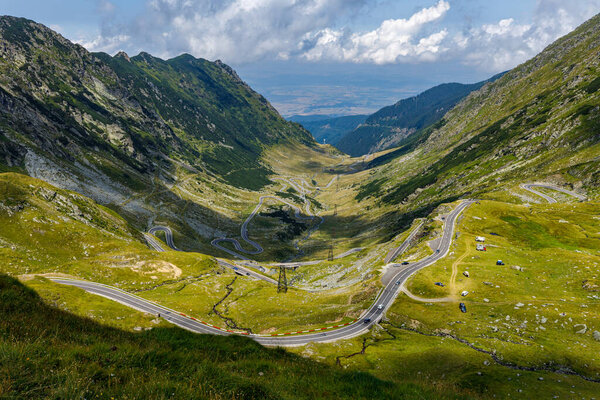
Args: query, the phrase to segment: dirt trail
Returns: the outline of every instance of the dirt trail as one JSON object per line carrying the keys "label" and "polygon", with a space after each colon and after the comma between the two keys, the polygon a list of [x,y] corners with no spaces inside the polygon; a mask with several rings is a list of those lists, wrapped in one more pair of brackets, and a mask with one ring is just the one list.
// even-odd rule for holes
{"label": "dirt trail", "polygon": [[452,272],[449,284],[450,293],[452,297],[457,297],[458,294],[456,290],[456,279],[458,272],[458,266],[470,253],[468,249],[466,249],[464,254],[455,261],[452,265]]}

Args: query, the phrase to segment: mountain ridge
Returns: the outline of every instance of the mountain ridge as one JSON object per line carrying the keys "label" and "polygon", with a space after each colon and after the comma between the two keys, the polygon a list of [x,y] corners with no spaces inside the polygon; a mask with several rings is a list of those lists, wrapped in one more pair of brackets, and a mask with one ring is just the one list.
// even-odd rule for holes
{"label": "mountain ridge", "polygon": [[363,186],[360,196],[377,196],[381,201],[393,204],[427,202],[442,196],[457,196],[482,194],[516,181],[550,179],[554,182],[597,190],[600,183],[597,150],[600,137],[597,133],[600,122],[600,100],[598,95],[600,40],[598,14],[569,34],[550,45],[537,56],[508,72],[499,79],[470,94],[445,115],[440,124],[433,129],[412,155],[418,154],[420,161],[411,163],[410,168],[394,178],[389,173],[398,167],[401,157],[379,169],[380,174],[373,174],[376,185]]}
{"label": "mountain ridge", "polygon": [[417,132],[437,122],[461,100],[470,93],[479,89],[489,82],[493,82],[505,73],[500,73],[487,80],[471,84],[451,83],[444,83],[433,87],[415,96],[400,100],[393,105],[384,107],[368,117],[365,122],[346,134],[335,144],[337,148],[353,156],[358,156],[383,150],[402,145],[403,141]]}
{"label": "mountain ridge", "polygon": [[[218,60],[214,63],[185,54],[165,61],[144,52],[131,58],[120,53],[113,57],[104,53],[91,53],[40,24],[24,19],[4,16],[0,18],[1,51],[3,75],[1,87],[5,105],[21,100],[24,104],[14,109],[33,108],[48,122],[45,128],[60,131],[65,146],[73,146],[85,136],[97,146],[110,142],[134,167],[152,170],[167,158],[174,156],[193,167],[207,169],[227,179],[227,174],[239,167],[238,157],[261,172],[262,185],[267,183],[268,168],[259,161],[262,148],[286,140],[298,141],[310,146],[313,140],[299,125],[286,122],[264,97],[255,92],[228,66]],[[5,125],[18,125],[17,121],[10,121],[10,111],[5,109],[3,115]],[[50,145],[53,151],[68,159],[71,153]],[[30,131],[28,139],[34,138],[39,148],[44,139]],[[11,164],[16,164],[20,152],[10,155]],[[240,184],[229,179],[228,184]]]}

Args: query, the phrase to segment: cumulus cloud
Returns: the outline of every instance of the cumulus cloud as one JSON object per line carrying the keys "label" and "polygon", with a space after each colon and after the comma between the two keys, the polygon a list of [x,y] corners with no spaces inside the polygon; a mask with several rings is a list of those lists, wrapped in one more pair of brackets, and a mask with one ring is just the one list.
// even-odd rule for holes
{"label": "cumulus cloud", "polygon": [[436,5],[422,10],[414,14],[408,19],[392,19],[383,21],[377,29],[368,32],[352,34],[339,30],[326,29],[305,35],[301,48],[306,48],[306,51],[302,52],[302,57],[311,60],[326,58],[342,61],[363,62],[372,62],[378,64],[392,63],[409,59],[414,60],[421,58],[427,58],[443,50],[440,45],[448,34],[447,30],[443,29],[427,36],[417,37],[426,25],[443,17],[450,8],[448,1],[440,0]]}
{"label": "cumulus cloud", "polygon": [[131,38],[129,35],[122,34],[113,36],[97,35],[96,37],[88,39],[81,39],[74,41],[87,49],[91,51],[100,51],[108,53],[114,53],[122,49],[125,43],[127,43]]}
{"label": "cumulus cloud", "polygon": [[[145,11],[131,20],[119,22],[113,1],[98,0],[98,11],[106,17],[99,36],[79,42],[91,50],[113,52],[122,49],[135,52],[145,50],[162,57],[170,57],[186,52],[209,59],[220,59],[237,64],[274,59],[386,64],[443,61],[459,61],[488,71],[498,71],[510,68],[533,56],[554,40],[570,31],[600,10],[600,0],[582,0],[566,2],[562,0],[537,0],[533,19],[524,23],[511,18],[500,19],[494,23],[479,24],[469,21],[467,28],[454,20],[443,18],[451,12],[452,0],[429,0],[425,7],[404,18],[386,19],[372,30],[354,31],[347,22],[360,20],[360,11],[374,5],[373,0],[147,0]],[[462,12],[459,4],[454,15]]]}
{"label": "cumulus cloud", "polygon": [[453,57],[462,58],[466,64],[474,65],[488,71],[499,71],[511,68],[534,56],[555,40],[573,30],[580,24],[600,11],[600,0],[592,0],[572,2],[567,2],[560,0],[537,0],[533,21],[528,24],[518,24],[512,18],[499,20],[496,24],[486,24],[469,30],[465,33],[458,33],[451,39],[455,48],[452,52]]}
{"label": "cumulus cloud", "polygon": [[[126,36],[130,42],[123,43],[123,47],[136,47],[140,49],[150,49],[162,56],[171,56],[186,52],[209,59],[219,58],[236,63],[250,62],[265,58],[275,57],[284,58],[290,56],[289,50],[296,47],[299,39],[308,32],[314,31],[333,24],[339,18],[359,11],[367,0],[150,0],[147,4],[146,11],[134,20],[123,23],[112,23],[104,25],[101,37],[111,38]],[[100,40],[94,50],[105,50],[106,46]]]}

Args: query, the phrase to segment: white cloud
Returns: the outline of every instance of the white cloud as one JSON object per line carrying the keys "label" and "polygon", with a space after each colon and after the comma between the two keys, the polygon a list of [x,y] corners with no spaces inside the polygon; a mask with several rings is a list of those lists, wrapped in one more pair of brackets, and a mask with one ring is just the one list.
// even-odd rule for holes
{"label": "white cloud", "polygon": [[150,0],[147,5],[146,12],[134,20],[121,24],[111,23],[104,26],[102,36],[113,38],[123,35],[131,38],[131,42],[122,44],[123,48],[135,46],[136,50],[149,50],[165,57],[177,55],[183,52],[210,59],[220,58],[230,62],[241,63],[276,57],[290,57],[289,50],[296,47],[298,40],[308,32],[319,30],[334,24],[339,17],[357,12],[367,0]]}
{"label": "white cloud", "polygon": [[56,24],[52,24],[48,26],[50,27],[49,28],[59,33],[62,33],[63,31],[63,27],[60,25]]}
{"label": "white cloud", "polygon": [[409,59],[414,60],[429,58],[442,51],[441,44],[449,32],[445,29],[423,37],[418,37],[418,35],[426,25],[443,17],[450,8],[450,4],[444,0],[440,0],[436,5],[422,10],[414,14],[408,19],[392,19],[383,21],[378,28],[370,32],[349,34],[340,30],[336,31],[329,28],[305,35],[302,45],[306,50],[302,52],[302,57],[310,60],[331,59],[339,61],[364,62],[372,62],[378,64],[393,63]]}
{"label": "white cloud", "polygon": [[99,35],[91,39],[86,39],[76,40],[74,41],[87,49],[91,51],[100,51],[108,53],[113,53],[118,51],[122,49],[124,44],[130,40],[130,36],[122,34],[109,37],[105,36]]}
{"label": "white cloud", "polygon": [[534,56],[555,40],[569,33],[579,25],[596,14],[600,11],[600,0],[572,1],[567,2],[560,0],[537,0],[534,17],[530,24],[518,24],[512,18],[500,20],[497,24],[487,24],[470,30],[467,34],[459,33],[453,37],[455,49],[452,53],[455,58],[462,57],[466,64],[474,65],[482,69],[496,72],[512,68]]}
{"label": "white cloud", "polygon": [[[462,27],[459,0],[428,0],[428,5],[407,18],[387,19],[371,30],[353,31],[346,21],[361,21],[360,12],[366,7],[373,7],[373,0],[148,0],[145,11],[134,19],[120,22],[113,1],[97,0],[98,9],[106,18],[100,36],[77,41],[91,50],[113,52],[123,49],[130,52],[147,51],[162,57],[175,56],[185,52],[209,59],[218,59],[237,64],[275,59],[288,60],[330,61],[375,64],[411,63],[441,61],[458,61],[492,72],[508,69],[533,56],[559,37],[567,33],[600,10],[600,0],[537,0],[533,19],[525,22],[510,18],[500,19],[496,23],[474,24],[469,20],[469,29]],[[450,11],[452,3],[458,3],[458,7]],[[443,19],[453,12],[453,18]]]}

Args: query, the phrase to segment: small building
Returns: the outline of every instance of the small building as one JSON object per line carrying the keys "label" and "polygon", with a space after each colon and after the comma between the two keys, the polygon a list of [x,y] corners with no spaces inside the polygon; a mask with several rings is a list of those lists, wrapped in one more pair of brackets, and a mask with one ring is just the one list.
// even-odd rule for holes
{"label": "small building", "polygon": [[479,236],[477,236],[475,240],[478,242],[485,242],[485,237]]}
{"label": "small building", "polygon": [[478,243],[476,246],[476,250],[479,251],[486,251],[486,247],[482,244]]}

